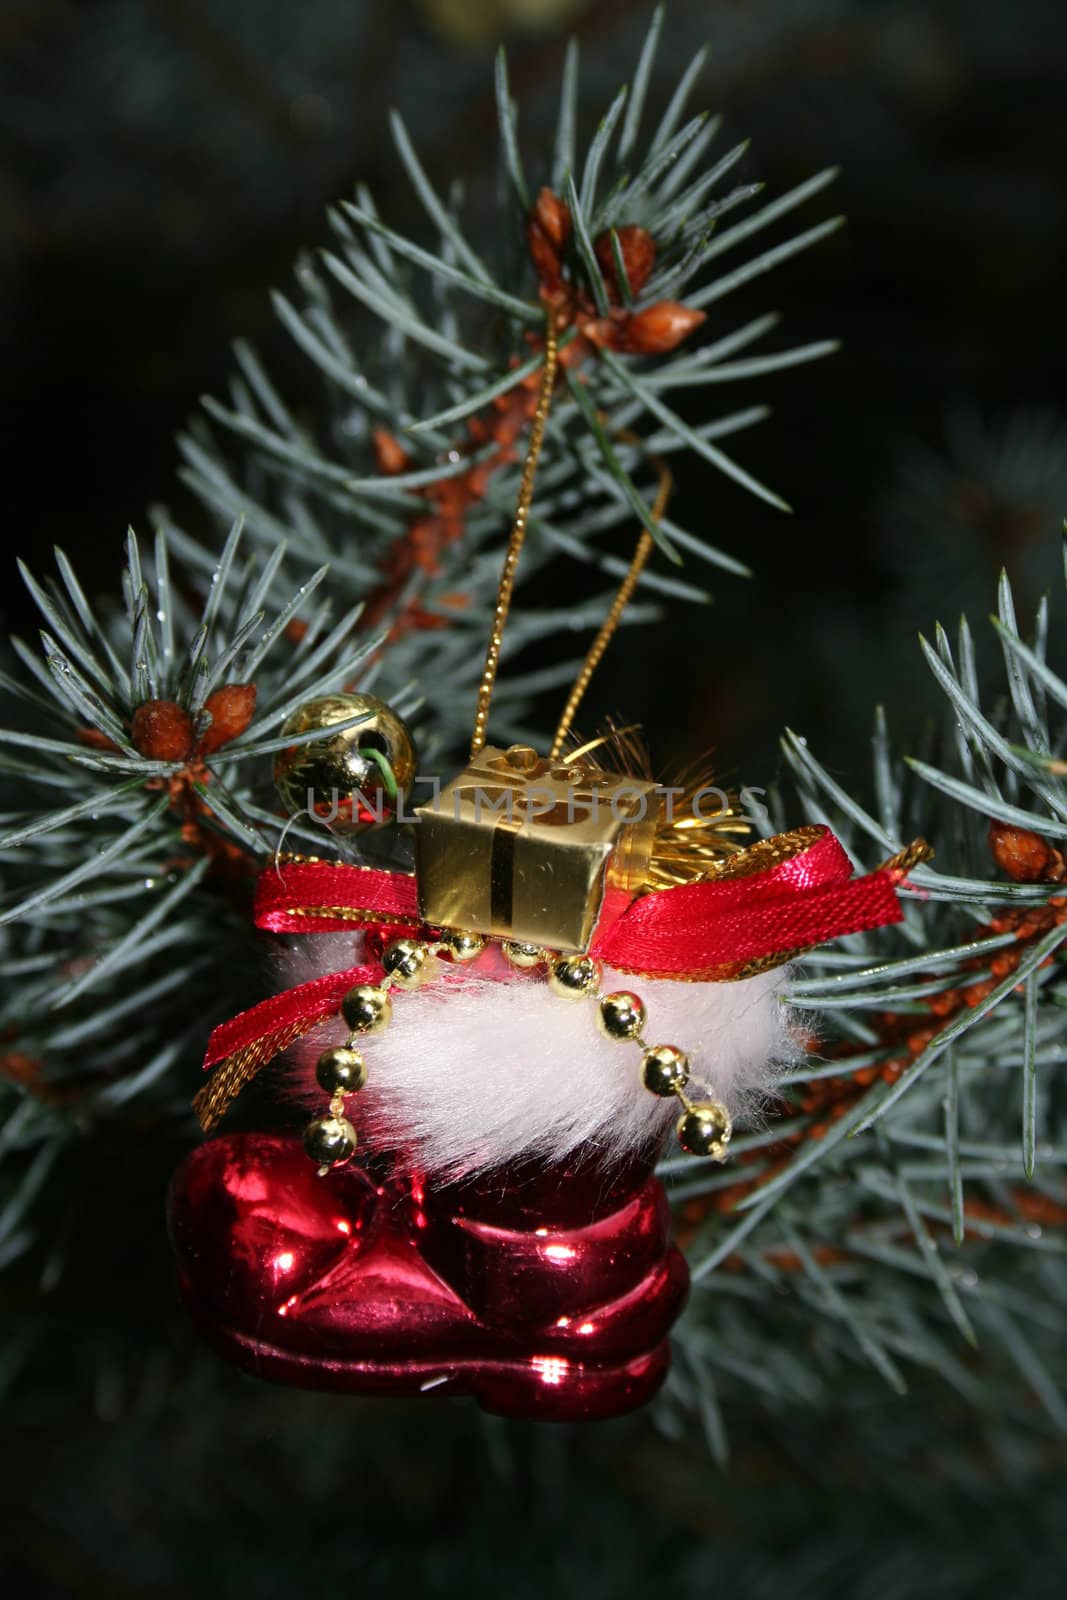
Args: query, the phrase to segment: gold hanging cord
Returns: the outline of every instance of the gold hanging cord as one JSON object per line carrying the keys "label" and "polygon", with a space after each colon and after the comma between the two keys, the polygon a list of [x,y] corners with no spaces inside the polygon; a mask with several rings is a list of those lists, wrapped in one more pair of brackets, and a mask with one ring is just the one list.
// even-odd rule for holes
{"label": "gold hanging cord", "polygon": [[[551,312],[546,319],[544,353],[539,390],[521,479],[516,510],[501,573],[485,663],[479,687],[470,754],[473,759],[485,746],[490,708],[499,665],[503,635],[509,613],[518,561],[527,531],[537,467],[542,448],[558,365],[558,337]],[[646,528],[642,530],[631,562],[603,624],[589,650],[569,696],[549,752],[553,759],[560,755],[577,710],[593,674],[605,652],[651,552],[654,540]],[[650,456],[660,478],[651,516],[657,524],[664,514],[673,484],[672,474],[660,457]],[[619,434],[621,441],[641,446],[640,438],[628,431]]]}
{"label": "gold hanging cord", "polygon": [[532,499],[536,469],[542,446],[558,363],[558,340],[552,312],[546,318],[544,355],[539,392],[520,484],[518,502],[500,579],[485,663],[479,688],[470,757],[476,756],[485,745],[490,706],[498,668],[503,634],[510,606],[517,564],[525,538]]}
{"label": "gold hanging cord", "polygon": [[[550,757],[554,759],[560,756],[578,708],[590,681],[608,646],[653,548],[653,538],[647,529],[642,530],[629,568],[616,594],[607,616],[590,648],[566,703],[550,749]],[[652,454],[650,458],[660,478],[651,513],[652,520],[658,524],[664,514],[673,486],[672,475],[664,460]],[[625,442],[641,445],[641,440],[628,431],[618,436]]]}

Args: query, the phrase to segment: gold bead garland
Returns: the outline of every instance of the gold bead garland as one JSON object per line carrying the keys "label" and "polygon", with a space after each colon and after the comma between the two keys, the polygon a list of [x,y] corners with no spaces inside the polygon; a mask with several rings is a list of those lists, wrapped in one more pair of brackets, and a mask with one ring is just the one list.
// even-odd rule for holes
{"label": "gold bead garland", "polygon": [[[439,974],[438,955],[464,965],[480,957],[489,942],[484,936],[459,930],[444,930],[438,939],[396,938],[387,945],[382,955],[383,977],[379,984],[357,984],[344,995],[340,1009],[351,1034],[345,1044],[327,1049],[317,1060],[316,1081],[331,1095],[327,1115],[314,1120],[305,1131],[304,1148],[322,1175],[350,1160],[357,1146],[356,1130],[345,1114],[345,1099],[364,1087],[367,1070],[357,1042],[386,1029],[393,1016],[389,988],[416,989]],[[503,957],[518,971],[546,966],[549,989],[561,998],[596,1000],[599,1032],[616,1043],[635,1043],[642,1052],[641,1080],[648,1091],[661,1098],[675,1097],[684,1110],[675,1127],[680,1145],[690,1153],[723,1162],[726,1158],[733,1125],[727,1109],[718,1101],[692,1102],[684,1091],[689,1081],[689,1057],[681,1048],[670,1044],[649,1045],[644,1035],[646,1008],[640,997],[628,989],[602,993],[602,964],[590,955],[560,955],[532,943],[501,941]]]}
{"label": "gold bead garland", "polygon": [[389,990],[394,987],[404,990],[415,989],[438,975],[437,955],[445,954],[461,964],[473,960],[485,949],[487,940],[476,934],[448,931],[437,941],[424,941],[406,937],[395,938],[385,948],[382,956],[383,976],[379,984],[365,983],[355,985],[342,997],[341,1014],[350,1031],[347,1043],[324,1050],[316,1065],[316,1081],[331,1096],[327,1115],[314,1120],[303,1133],[305,1153],[317,1164],[320,1177],[349,1161],[357,1148],[357,1134],[352,1122],[344,1115],[346,1098],[365,1087],[366,1065],[357,1044],[364,1038],[382,1032],[392,1020],[393,1006]]}
{"label": "gold bead garland", "polygon": [[[634,1042],[642,1051],[642,1082],[648,1091],[660,1097],[674,1096],[684,1109],[676,1125],[676,1136],[685,1151],[721,1162],[726,1161],[733,1123],[727,1108],[718,1101],[692,1102],[685,1092],[689,1079],[689,1058],[684,1050],[669,1044],[649,1045],[644,1036],[646,1009],[641,998],[628,989],[601,994],[602,966],[596,959],[587,955],[559,956],[550,951],[526,944],[505,946],[505,954],[513,965],[529,968],[542,964],[548,965],[548,984],[554,993],[565,998],[594,998],[598,1004],[597,1025],[602,1035],[616,1042]],[[508,952],[521,951],[521,960]]]}

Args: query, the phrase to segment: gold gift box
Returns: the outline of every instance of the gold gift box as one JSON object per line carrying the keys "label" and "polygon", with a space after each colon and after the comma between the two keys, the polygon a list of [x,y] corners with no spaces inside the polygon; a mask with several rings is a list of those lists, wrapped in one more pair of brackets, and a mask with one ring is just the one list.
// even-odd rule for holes
{"label": "gold gift box", "polygon": [[487,746],[429,803],[417,808],[416,863],[421,918],[430,925],[487,934],[567,952],[587,950],[595,928],[615,920],[643,887],[656,825],[656,784],[542,758],[531,747],[519,745],[505,750]]}

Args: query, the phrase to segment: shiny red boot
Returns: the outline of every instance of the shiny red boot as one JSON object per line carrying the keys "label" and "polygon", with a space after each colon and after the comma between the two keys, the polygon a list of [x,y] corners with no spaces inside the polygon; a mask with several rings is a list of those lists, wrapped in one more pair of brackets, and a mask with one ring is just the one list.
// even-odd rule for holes
{"label": "shiny red boot", "polygon": [[663,1380],[669,1361],[668,1332],[684,1302],[689,1278],[684,1258],[669,1242],[667,1201],[647,1159],[605,1172],[588,1157],[554,1168],[530,1161],[475,1181],[427,1188],[410,1175],[376,1187],[357,1167],[340,1168],[321,1179],[296,1140],[259,1133],[217,1138],[194,1151],[173,1178],[169,1216],[184,1297],[200,1331],[225,1355],[261,1378],[341,1392],[470,1395],[496,1414],[552,1420],[597,1419],[644,1404]]}

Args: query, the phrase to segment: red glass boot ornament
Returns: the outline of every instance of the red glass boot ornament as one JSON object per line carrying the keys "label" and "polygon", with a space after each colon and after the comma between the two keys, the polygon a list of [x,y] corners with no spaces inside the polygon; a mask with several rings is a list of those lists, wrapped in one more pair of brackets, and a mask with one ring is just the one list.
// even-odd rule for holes
{"label": "red glass boot ornament", "polygon": [[190,1154],[171,1184],[170,1219],[184,1298],[200,1331],[220,1352],[257,1376],[312,1388],[354,1393],[468,1395],[496,1414],[561,1421],[605,1418],[641,1406],[660,1386],[669,1362],[667,1334],[685,1299],[689,1277],[683,1257],[669,1242],[667,1201],[647,1159],[607,1172],[592,1158],[577,1158],[562,1168],[530,1161],[475,1181],[430,1188],[409,1174],[375,1186],[359,1168],[348,1166],[321,1180],[297,1141],[265,1133],[217,1137]]}

